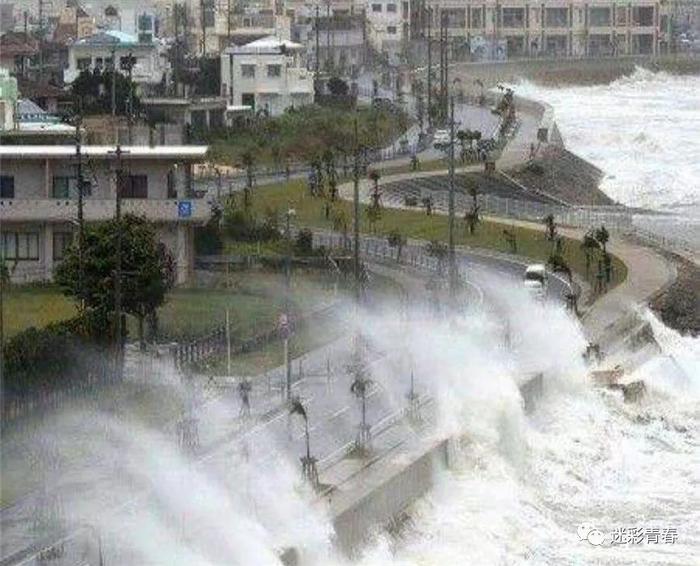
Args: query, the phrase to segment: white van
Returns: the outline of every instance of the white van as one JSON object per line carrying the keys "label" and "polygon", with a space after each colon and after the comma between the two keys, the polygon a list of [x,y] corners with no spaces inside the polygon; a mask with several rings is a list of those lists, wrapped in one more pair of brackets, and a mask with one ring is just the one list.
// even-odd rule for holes
{"label": "white van", "polygon": [[449,130],[443,129],[439,129],[434,132],[433,138],[433,146],[439,149],[450,145],[450,134]]}
{"label": "white van", "polygon": [[531,264],[526,269],[524,279],[524,286],[533,297],[540,299],[544,299],[546,295],[547,285],[547,272],[545,264]]}

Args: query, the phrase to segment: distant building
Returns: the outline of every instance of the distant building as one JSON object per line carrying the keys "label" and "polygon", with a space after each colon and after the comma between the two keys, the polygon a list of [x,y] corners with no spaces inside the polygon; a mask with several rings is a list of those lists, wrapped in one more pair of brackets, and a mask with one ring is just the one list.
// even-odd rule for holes
{"label": "distant building", "polygon": [[0,3],[0,33],[2,33],[13,30],[15,25],[15,16],[14,12],[15,8],[15,3],[8,3]]}
{"label": "distant building", "polygon": [[631,55],[655,55],[669,50],[668,3],[651,0],[634,0],[624,3],[595,0],[564,2],[560,0],[546,0],[540,3],[532,3],[520,0],[492,0],[480,1],[468,0],[457,5],[450,0],[415,2],[411,10],[411,36],[415,39],[427,36],[428,21],[431,15],[432,36],[438,39],[441,22],[446,22],[449,39],[454,46],[467,46],[473,59],[497,59],[544,56],[553,57],[589,57]]}
{"label": "distant building", "polygon": [[[74,145],[25,145],[15,146],[2,144],[0,148],[2,171],[0,175],[0,250],[15,282],[21,282],[51,279],[56,264],[62,260],[66,249],[75,236],[77,215],[76,149]],[[211,208],[205,200],[196,198],[191,185],[193,164],[204,160],[207,148],[203,146],[170,146],[166,147],[124,146],[123,150],[121,195],[123,213],[132,213],[142,216],[156,224],[158,237],[172,252],[176,265],[177,284],[185,284],[192,274],[194,258],[194,225],[205,223],[210,218]],[[87,222],[105,221],[114,217],[117,186],[117,168],[116,147],[84,145],[82,150],[85,187],[84,214]]]}
{"label": "distant building", "polygon": [[409,2],[403,2],[399,0],[367,0],[366,15],[368,40],[377,51],[386,53],[393,62],[402,50],[405,42],[409,40],[409,27],[410,17]]}
{"label": "distant building", "polygon": [[101,32],[73,43],[69,49],[68,66],[64,74],[64,79],[67,84],[72,83],[83,70],[106,69],[111,69],[113,57],[117,58],[117,69],[124,69],[130,55],[137,60],[132,72],[132,76],[135,83],[144,86],[160,84],[168,70],[168,66],[160,55],[158,44],[151,42],[145,43],[139,41],[137,37],[118,31],[110,30]]}
{"label": "distant building", "polygon": [[30,35],[20,32],[10,31],[0,36],[0,66],[7,69],[16,76],[25,76],[30,70],[32,66],[32,60],[39,54],[39,42]]}
{"label": "distant building", "polygon": [[16,106],[18,98],[17,78],[10,76],[9,70],[4,68],[0,68],[0,132],[14,128]]}
{"label": "distant building", "polygon": [[93,35],[96,29],[94,20],[83,8],[76,4],[76,5],[64,7],[59,14],[57,24],[53,34],[54,41],[61,43],[66,43],[87,37]]}
{"label": "distant building", "polygon": [[235,107],[247,106],[256,111],[265,111],[274,116],[283,113],[288,107],[298,107],[311,104],[314,98],[313,74],[307,69],[304,54],[306,49],[299,44],[269,36],[244,45],[231,47],[225,50],[221,60],[222,95],[228,97],[230,106]]}

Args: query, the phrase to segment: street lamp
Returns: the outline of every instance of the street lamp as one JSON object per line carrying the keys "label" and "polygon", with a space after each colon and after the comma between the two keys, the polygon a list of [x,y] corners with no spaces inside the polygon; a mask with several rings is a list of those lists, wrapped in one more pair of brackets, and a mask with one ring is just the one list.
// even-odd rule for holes
{"label": "street lamp", "polygon": [[455,153],[454,149],[455,143],[454,95],[454,91],[457,84],[461,84],[461,80],[458,77],[453,80],[453,89],[450,98],[450,134],[449,157],[449,182],[448,219],[449,273],[449,287],[450,299],[454,307],[454,301],[456,293],[456,282],[457,276],[455,254],[454,229],[455,221],[455,182],[454,177],[455,171]]}
{"label": "street lamp", "polygon": [[291,333],[290,324],[290,305],[291,301],[290,294],[291,262],[292,249],[291,234],[291,219],[297,214],[293,208],[289,208],[285,215],[285,236],[287,247],[287,251],[285,259],[285,312],[283,316],[284,348],[284,352],[286,375],[286,399],[291,401],[292,375],[291,358],[289,344],[289,338]]}

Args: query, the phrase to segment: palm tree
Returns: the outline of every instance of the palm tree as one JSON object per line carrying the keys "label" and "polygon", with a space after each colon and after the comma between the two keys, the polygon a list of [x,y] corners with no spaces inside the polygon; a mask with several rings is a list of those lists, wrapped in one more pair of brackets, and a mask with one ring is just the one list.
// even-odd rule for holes
{"label": "palm tree", "polygon": [[355,336],[355,345],[348,370],[353,376],[353,381],[350,387],[350,391],[361,401],[361,417],[360,430],[357,441],[357,448],[363,452],[367,450],[370,437],[370,427],[367,422],[366,402],[368,394],[372,385],[372,381],[368,376],[369,372],[363,354],[361,340],[361,336]]}
{"label": "palm tree", "polygon": [[310,439],[308,421],[308,416],[305,408],[299,399],[297,398],[291,400],[290,409],[290,415],[299,414],[304,420],[306,454],[301,458],[302,466],[302,473],[304,477],[314,488],[318,487],[319,482],[318,478],[318,474],[316,466],[316,458],[311,456],[310,447]]}
{"label": "palm tree", "polygon": [[476,181],[467,177],[467,190],[472,199],[471,210],[468,210],[465,214],[465,220],[471,236],[474,235],[477,225],[480,221],[480,207],[478,203],[478,187]]}
{"label": "palm tree", "polygon": [[249,211],[251,204],[251,198],[252,192],[255,182],[255,157],[251,149],[247,149],[241,156],[243,166],[246,172],[246,186],[244,190],[244,208]]}
{"label": "palm tree", "polygon": [[379,171],[374,169],[369,172],[369,177],[373,182],[373,188],[372,195],[373,204],[379,206],[380,202],[381,194],[379,190],[379,182],[381,175]]}
{"label": "palm tree", "polygon": [[549,214],[544,218],[543,223],[545,224],[546,234],[546,239],[550,241],[554,241],[557,233],[557,229],[555,219],[553,214]]}
{"label": "palm tree", "polygon": [[328,180],[328,185],[330,200],[335,201],[337,194],[337,174],[335,162],[335,157],[333,151],[329,149],[323,154],[323,160],[325,164],[326,176]]}
{"label": "palm tree", "polygon": [[397,253],[396,260],[399,264],[401,260],[401,254],[403,247],[406,243],[407,239],[399,230],[394,230],[387,235],[388,246],[397,248]]}
{"label": "palm tree", "polygon": [[585,256],[585,260],[586,278],[588,278],[590,273],[590,268],[592,257],[596,250],[600,249],[600,246],[598,242],[593,233],[589,232],[584,236],[580,246],[583,251]]}
{"label": "palm tree", "polygon": [[456,135],[457,138],[460,143],[461,149],[460,157],[462,162],[464,162],[466,158],[467,151],[466,147],[466,143],[469,141],[471,144],[472,134],[470,130],[459,130]]}
{"label": "palm tree", "polygon": [[601,227],[595,231],[595,238],[601,246],[603,251],[604,256],[607,256],[607,251],[606,246],[610,239],[610,235],[608,231],[603,224]]}

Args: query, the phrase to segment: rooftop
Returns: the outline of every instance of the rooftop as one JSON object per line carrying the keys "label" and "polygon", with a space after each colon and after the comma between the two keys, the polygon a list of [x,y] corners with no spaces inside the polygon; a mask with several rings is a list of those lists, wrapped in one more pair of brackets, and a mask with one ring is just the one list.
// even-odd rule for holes
{"label": "rooftop", "polygon": [[291,41],[278,38],[274,36],[267,36],[239,46],[229,47],[225,52],[244,53],[283,53],[287,51],[298,51],[304,49],[303,45]]}
{"label": "rooftop", "polygon": [[[186,160],[203,160],[207,152],[209,146],[182,145],[178,146],[172,145],[170,146],[121,146],[122,156],[124,160],[145,159]],[[1,145],[0,150],[0,159],[63,159],[75,156],[76,150],[75,145]],[[103,158],[107,159],[116,157],[116,146],[88,145],[82,145],[81,150],[83,155],[89,158]]]}
{"label": "rooftop", "polygon": [[116,30],[106,30],[84,38],[77,41],[75,45],[103,45],[107,44],[130,45],[135,45],[139,43],[138,38],[131,34]]}

